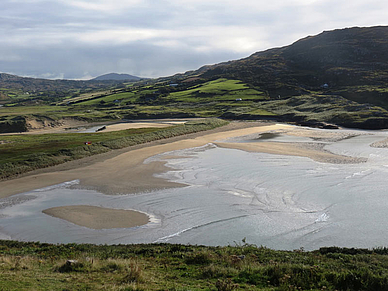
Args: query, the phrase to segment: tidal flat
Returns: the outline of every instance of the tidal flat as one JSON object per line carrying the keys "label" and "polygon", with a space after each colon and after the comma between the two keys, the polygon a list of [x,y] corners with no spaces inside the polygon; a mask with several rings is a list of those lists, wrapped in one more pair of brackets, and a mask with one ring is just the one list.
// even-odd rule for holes
{"label": "tidal flat", "polygon": [[[285,126],[281,127],[258,127],[249,131],[226,135],[217,135],[200,143],[189,143],[193,147],[182,147],[171,150],[167,148],[142,160],[144,166],[163,162],[166,169],[153,175],[156,180],[165,180],[184,187],[168,187],[162,189],[112,195],[100,194],[97,189],[80,188],[77,180],[12,196],[1,200],[0,219],[0,238],[5,239],[59,243],[127,244],[132,243],[171,243],[213,245],[231,245],[245,238],[248,243],[271,248],[290,250],[302,248],[308,250],[329,246],[370,248],[386,246],[387,236],[386,232],[388,207],[386,177],[388,169],[388,149],[369,146],[388,137],[387,131],[336,130],[322,130]],[[85,227],[60,218],[47,215],[41,212],[52,207],[87,205],[105,208],[136,211],[148,215],[149,222],[135,227],[96,229]],[[329,153],[327,159],[315,159],[314,154]],[[305,155],[294,154],[294,148],[308,151]],[[250,143],[249,151],[243,147]],[[259,138],[264,132],[266,139]],[[273,152],[275,146],[278,152]]]}

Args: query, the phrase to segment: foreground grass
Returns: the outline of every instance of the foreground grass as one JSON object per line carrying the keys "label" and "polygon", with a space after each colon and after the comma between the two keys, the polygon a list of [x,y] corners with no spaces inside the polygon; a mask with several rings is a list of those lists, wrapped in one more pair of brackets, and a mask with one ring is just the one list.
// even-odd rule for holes
{"label": "foreground grass", "polygon": [[[69,161],[126,147],[153,141],[196,132],[212,129],[227,124],[227,122],[219,119],[208,119],[206,120],[189,122],[185,124],[162,129],[158,128],[153,128],[133,129],[107,133],[63,134],[21,135],[1,136],[0,153],[0,179],[6,178],[33,170],[55,165]],[[91,145],[85,145],[85,142],[91,142]]]}
{"label": "foreground grass", "polygon": [[106,246],[68,244],[64,245],[57,245],[8,241],[0,241],[0,278],[1,290],[388,290],[388,249],[369,250],[357,249],[323,248],[314,252],[292,251],[277,251],[246,244],[223,247],[212,247],[162,244],[154,245],[128,245]]}

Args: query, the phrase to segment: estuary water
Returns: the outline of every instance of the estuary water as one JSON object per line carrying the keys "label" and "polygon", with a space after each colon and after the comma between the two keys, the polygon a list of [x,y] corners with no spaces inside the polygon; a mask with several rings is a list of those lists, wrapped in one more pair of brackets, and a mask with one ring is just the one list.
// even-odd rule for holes
{"label": "estuary water", "polygon": [[[233,149],[220,148],[213,144],[200,147],[167,153],[149,158],[144,163],[167,159],[167,165],[171,170],[159,176],[187,185],[187,187],[127,195],[108,196],[94,191],[73,189],[78,180],[17,195],[0,200],[0,239],[62,243],[74,242],[79,243],[114,244],[167,242],[173,243],[213,245],[232,245],[240,242],[245,238],[248,243],[289,250],[302,248],[310,250],[325,246],[356,247],[370,248],[388,245],[388,149],[371,148],[370,144],[388,137],[386,132],[378,132],[327,143],[325,149],[334,153],[367,158],[367,162],[356,164],[337,164],[319,163],[308,158],[247,152]],[[149,214],[151,223],[138,228],[94,230],[43,214],[44,209],[66,205],[89,205],[120,209],[132,209]],[[281,137],[285,143],[287,138]]]}

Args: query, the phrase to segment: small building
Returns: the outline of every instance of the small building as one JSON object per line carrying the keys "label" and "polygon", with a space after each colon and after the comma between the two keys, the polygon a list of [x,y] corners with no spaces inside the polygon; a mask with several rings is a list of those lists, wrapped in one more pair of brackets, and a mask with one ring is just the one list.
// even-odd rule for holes
{"label": "small building", "polygon": [[236,101],[242,101],[242,98],[238,98],[236,99],[234,100]]}

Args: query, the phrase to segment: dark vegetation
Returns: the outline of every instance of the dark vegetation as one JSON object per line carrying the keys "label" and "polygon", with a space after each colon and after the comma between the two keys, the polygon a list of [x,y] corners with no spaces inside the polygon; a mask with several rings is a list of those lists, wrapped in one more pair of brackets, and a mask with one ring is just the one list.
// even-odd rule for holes
{"label": "dark vegetation", "polygon": [[[289,46],[272,49],[262,52],[258,52],[245,59],[223,63],[205,68],[204,76],[225,76],[238,79],[250,84],[261,87],[269,92],[271,97],[302,94],[309,90],[318,91],[325,89],[325,93],[332,93],[341,90],[346,90],[352,89],[352,101],[360,101],[359,96],[372,92],[381,93],[380,99],[385,99],[386,94],[385,90],[388,79],[388,27],[373,27],[369,28],[351,28],[324,32],[316,36],[310,36],[300,40]],[[381,104],[376,105],[387,105],[386,101],[381,100]],[[329,85],[323,88],[325,84]]]}
{"label": "dark vegetation", "polygon": [[277,251],[244,243],[233,246],[217,247],[161,244],[147,245],[115,245],[117,246],[79,244],[55,245],[43,243],[27,243],[11,241],[0,241],[0,280],[2,290],[223,290],[370,290],[376,291],[388,289],[388,249],[353,249],[330,247],[308,253],[302,250],[288,251]]}

